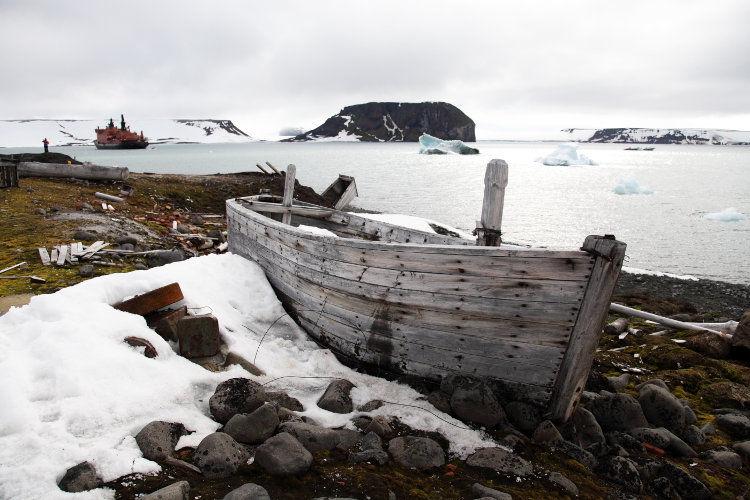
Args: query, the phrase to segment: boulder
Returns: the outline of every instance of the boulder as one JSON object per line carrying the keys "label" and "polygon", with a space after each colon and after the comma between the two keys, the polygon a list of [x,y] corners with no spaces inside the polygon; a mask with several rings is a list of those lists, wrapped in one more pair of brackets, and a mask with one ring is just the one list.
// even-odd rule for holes
{"label": "boulder", "polygon": [[240,487],[233,490],[222,498],[222,500],[272,500],[266,489],[259,485],[252,483],[245,483]]}
{"label": "boulder", "polygon": [[175,450],[174,448],[181,437],[189,433],[181,423],[176,423],[161,421],[152,421],[141,429],[135,437],[136,442],[144,457],[150,460],[157,461],[162,461],[173,454]]}
{"label": "boulder", "polygon": [[705,331],[691,337],[683,344],[686,347],[706,356],[716,359],[725,359],[729,357],[731,349],[730,341],[724,337],[711,332]]}
{"label": "boulder", "polygon": [[381,400],[371,400],[357,408],[358,411],[363,412],[371,412],[377,409],[382,407],[385,403]]}
{"label": "boulder", "polygon": [[209,400],[209,407],[211,414],[217,422],[224,424],[228,422],[231,417],[239,413],[251,413],[265,403],[265,391],[262,385],[249,379],[243,378],[233,378],[220,383]]}
{"label": "boulder", "polygon": [[505,413],[489,385],[480,380],[470,379],[456,386],[451,395],[450,405],[455,415],[463,421],[472,423],[491,428],[507,421]]}
{"label": "boulder", "polygon": [[693,447],[703,445],[706,441],[706,435],[703,430],[694,425],[687,425],[682,431],[679,436],[684,442]]}
{"label": "boulder", "polygon": [[571,421],[573,425],[575,434],[573,439],[567,439],[585,449],[598,454],[598,451],[604,448],[606,444],[606,440],[602,430],[596,419],[592,413],[583,407],[578,407],[573,414]]}
{"label": "boulder", "polygon": [[624,393],[606,393],[587,404],[587,408],[596,418],[603,431],[626,431],[633,428],[640,427],[648,427],[648,422],[638,401],[631,395]]}
{"label": "boulder", "polygon": [[450,399],[450,395],[449,395],[442,391],[434,391],[427,395],[428,402],[432,404],[436,409],[447,414],[451,413]]}
{"label": "boulder", "polygon": [[394,432],[388,421],[384,415],[379,415],[374,417],[370,423],[364,428],[363,432],[366,433],[372,432],[383,438],[387,439],[393,436]]}
{"label": "boulder", "polygon": [[732,347],[740,347],[746,349],[750,349],[750,309],[744,312],[744,313],[740,319],[733,335],[732,342]]}
{"label": "boulder", "polygon": [[190,486],[188,482],[183,480],[172,484],[149,494],[140,497],[140,500],[190,500],[190,494],[189,496]]}
{"label": "boulder", "polygon": [[244,447],[227,434],[222,432],[215,432],[205,437],[199,444],[194,453],[194,462],[200,469],[205,478],[212,479],[231,477],[238,469],[243,464],[248,460],[249,456]]}
{"label": "boulder", "polygon": [[503,474],[513,475],[521,477],[529,476],[533,471],[533,467],[532,463],[527,461],[519,456],[502,448],[495,447],[489,448],[481,448],[467,458],[466,463],[468,466],[490,469]]}
{"label": "boulder", "polygon": [[256,449],[255,461],[266,473],[276,476],[286,476],[303,474],[308,471],[313,461],[313,456],[297,439],[287,432],[282,432],[268,440]]}
{"label": "boulder", "polygon": [[503,492],[484,486],[479,483],[474,483],[472,486],[472,493],[480,498],[486,498],[498,500],[512,500],[513,497],[510,494]]}
{"label": "boulder", "polygon": [[326,390],[317,403],[317,407],[336,413],[342,414],[351,413],[353,410],[353,403],[350,395],[350,391],[355,386],[350,381],[342,379],[337,379],[330,383]]}
{"label": "boulder", "polygon": [[150,253],[147,256],[147,263],[149,268],[159,267],[171,263],[185,260],[185,255],[180,249],[174,249],[172,250],[161,250]]}
{"label": "boulder", "polygon": [[645,416],[652,425],[659,427],[664,427],[675,433],[681,432],[684,427],[686,422],[685,413],[685,408],[679,399],[667,390],[654,384],[649,384],[642,387],[639,392],[638,400]]}
{"label": "boulder", "polygon": [[372,464],[385,465],[389,459],[388,453],[382,450],[366,450],[352,453],[348,456],[348,461],[351,463],[356,463],[367,462]]}
{"label": "boulder", "polygon": [[713,496],[709,488],[684,470],[670,463],[666,462],[658,470],[657,477],[667,478],[682,500],[711,500]]}
{"label": "boulder", "polygon": [[742,457],[734,451],[722,446],[705,452],[700,455],[701,459],[725,468],[741,469],[743,465]]}
{"label": "boulder", "polygon": [[535,429],[532,436],[532,440],[537,443],[546,443],[563,441],[564,439],[559,431],[551,421],[545,420]]}
{"label": "boulder", "polygon": [[542,421],[538,407],[525,402],[515,401],[506,405],[504,409],[510,423],[520,431],[527,435],[531,435]]}
{"label": "boulder", "polygon": [[82,462],[68,469],[58,483],[58,486],[61,490],[72,493],[87,491],[98,488],[103,484],[102,480],[98,477],[95,467],[90,462]]}
{"label": "boulder", "polygon": [[572,497],[577,497],[579,494],[579,490],[575,483],[558,472],[554,471],[550,473],[548,479],[554,484],[558,486],[562,489],[569,495]]}
{"label": "boulder", "polygon": [[571,442],[563,440],[563,441],[549,443],[551,448],[562,453],[584,465],[587,469],[592,470],[597,466],[598,461],[594,454]]}
{"label": "boulder", "polygon": [[314,452],[322,450],[332,450],[336,448],[339,443],[340,439],[338,434],[335,430],[311,424],[294,422],[289,422],[281,425],[280,432],[287,433],[292,436],[310,452]]}
{"label": "boulder", "polygon": [[421,468],[434,467],[442,467],[445,463],[445,454],[443,450],[437,442],[429,438],[423,437],[406,436],[394,438],[388,443],[388,452],[398,464],[407,467]]}
{"label": "boulder", "polygon": [[90,277],[94,275],[95,267],[91,264],[86,264],[79,267],[79,268],[77,272],[79,276],[84,277]]}
{"label": "boulder", "polygon": [[250,444],[258,444],[262,443],[273,435],[280,422],[275,408],[273,404],[267,403],[249,414],[243,413],[235,414],[226,424],[223,431],[231,436],[238,442]]}
{"label": "boulder", "polygon": [[748,441],[744,441],[733,444],[733,450],[737,453],[747,458],[750,458],[750,440]]}
{"label": "boulder", "polygon": [[724,407],[740,409],[746,409],[750,408],[750,389],[745,385],[725,380],[710,384],[702,388],[699,392],[699,397],[706,401],[712,408],[720,408]]}
{"label": "boulder", "polygon": [[738,414],[722,414],[716,415],[715,420],[716,424],[721,428],[727,431],[730,435],[736,439],[746,439],[750,438],[750,419],[744,415]]}
{"label": "boulder", "polygon": [[641,492],[643,488],[643,484],[635,463],[631,460],[624,457],[616,456],[614,457],[608,457],[600,463],[597,472],[604,477],[613,482],[625,488],[626,490],[637,494]]}

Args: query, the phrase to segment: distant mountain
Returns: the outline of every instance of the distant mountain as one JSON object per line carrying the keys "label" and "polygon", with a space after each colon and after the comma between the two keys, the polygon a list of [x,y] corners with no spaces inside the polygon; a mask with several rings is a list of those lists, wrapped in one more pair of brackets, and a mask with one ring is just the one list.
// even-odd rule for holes
{"label": "distant mountain", "polygon": [[406,142],[417,142],[420,136],[424,133],[446,140],[460,140],[466,142],[475,142],[475,123],[457,107],[445,102],[403,103],[393,102],[370,102],[370,103],[347,106],[313,130],[298,135],[285,141],[335,141]]}
{"label": "distant mountain", "polygon": [[[48,120],[44,119],[22,120],[0,120],[0,147],[23,147],[40,146],[45,136],[50,142],[50,146],[92,145],[96,136],[95,129],[104,127],[109,123],[109,118],[101,121],[87,120]],[[150,144],[177,143],[203,143],[248,142],[254,140],[233,124],[231,120],[198,119],[194,120],[184,119],[137,119],[129,120],[126,116],[126,124],[132,131],[141,132],[147,137]],[[113,116],[114,122],[119,125],[119,117]]]}
{"label": "distant mountain", "polygon": [[691,128],[679,129],[618,128],[608,128],[604,129],[566,129],[562,131],[573,141],[599,143],[677,144],[704,144],[727,145],[750,145],[750,132],[729,130],[711,129],[695,129]]}

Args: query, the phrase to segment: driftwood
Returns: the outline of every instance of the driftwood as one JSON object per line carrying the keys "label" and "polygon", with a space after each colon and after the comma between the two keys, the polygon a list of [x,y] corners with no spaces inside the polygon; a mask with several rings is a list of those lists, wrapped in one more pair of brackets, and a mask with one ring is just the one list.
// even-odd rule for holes
{"label": "driftwood", "polygon": [[124,203],[124,199],[120,197],[114,196],[99,192],[95,192],[94,196],[98,198],[118,203]]}
{"label": "driftwood", "polygon": [[700,323],[684,322],[631,308],[620,304],[612,303],[609,310],[619,313],[637,317],[655,322],[665,326],[682,330],[707,331],[721,335],[731,339],[733,333],[736,328],[738,323],[734,321],[730,321],[725,323]]}
{"label": "driftwood", "polygon": [[78,165],[74,164],[63,164],[32,162],[20,162],[18,166],[18,173],[19,177],[57,177],[74,178],[96,180],[126,180],[129,176],[129,170],[125,167],[112,167],[89,164]]}

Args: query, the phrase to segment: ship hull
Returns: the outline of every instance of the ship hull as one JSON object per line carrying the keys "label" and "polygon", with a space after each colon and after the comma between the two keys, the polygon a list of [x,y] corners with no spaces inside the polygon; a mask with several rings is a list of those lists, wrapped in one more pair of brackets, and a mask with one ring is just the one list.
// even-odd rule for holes
{"label": "ship hull", "polygon": [[97,149],[111,150],[130,149],[144,149],[150,144],[147,142],[130,142],[108,143],[102,143],[95,141],[94,143]]}

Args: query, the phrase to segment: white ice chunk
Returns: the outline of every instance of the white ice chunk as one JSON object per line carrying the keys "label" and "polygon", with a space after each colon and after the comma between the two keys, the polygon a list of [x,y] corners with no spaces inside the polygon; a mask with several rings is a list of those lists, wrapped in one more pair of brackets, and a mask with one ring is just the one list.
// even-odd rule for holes
{"label": "white ice chunk", "polygon": [[737,211],[736,207],[729,207],[720,212],[709,213],[704,216],[705,219],[718,221],[727,222],[741,221],[746,219],[745,215]]}
{"label": "white ice chunk", "polygon": [[598,164],[584,155],[579,155],[577,151],[578,145],[574,143],[563,143],[565,144],[560,144],[554,152],[544,157],[538,157],[535,161],[546,165],[557,166],[584,165],[596,165]]}
{"label": "white ice chunk", "polygon": [[614,189],[615,193],[620,195],[633,194],[652,194],[653,191],[643,186],[640,186],[638,182],[631,178],[627,178],[623,179],[620,179]]}
{"label": "white ice chunk", "polygon": [[419,153],[422,154],[478,154],[480,150],[468,146],[459,140],[443,140],[427,134],[422,134],[419,139],[421,146]]}

